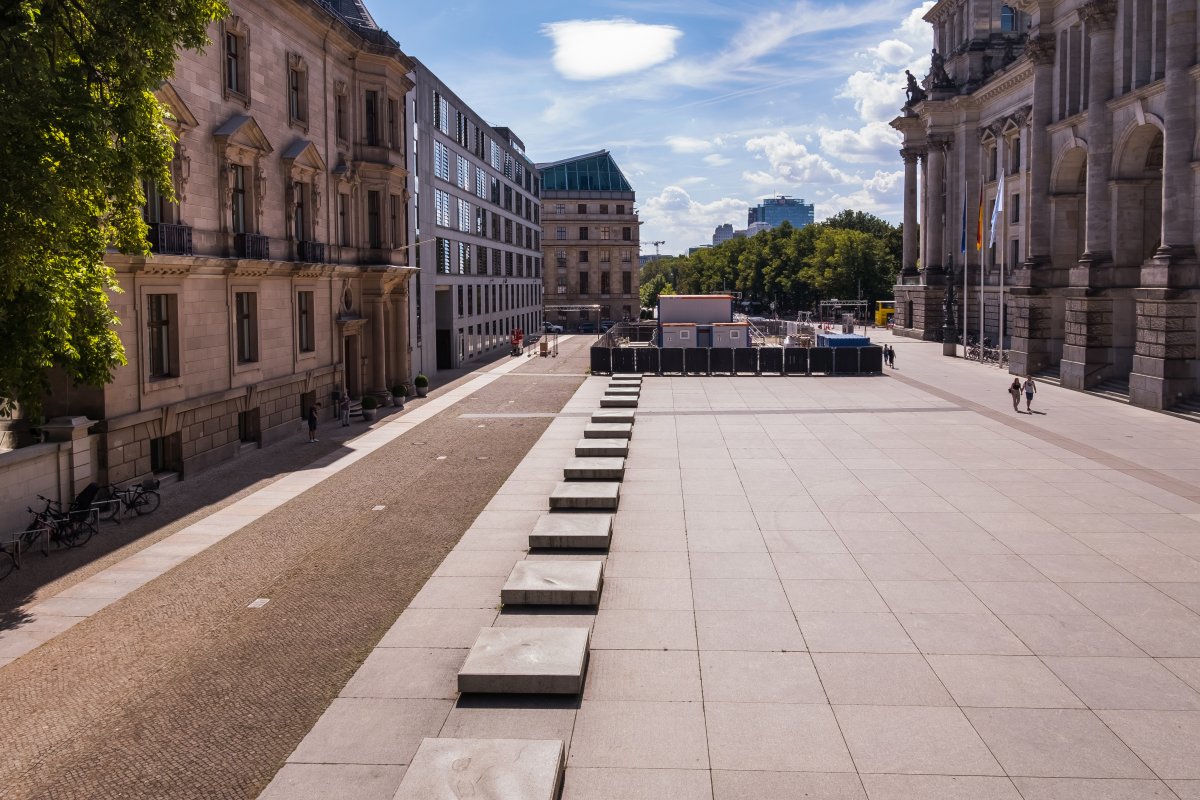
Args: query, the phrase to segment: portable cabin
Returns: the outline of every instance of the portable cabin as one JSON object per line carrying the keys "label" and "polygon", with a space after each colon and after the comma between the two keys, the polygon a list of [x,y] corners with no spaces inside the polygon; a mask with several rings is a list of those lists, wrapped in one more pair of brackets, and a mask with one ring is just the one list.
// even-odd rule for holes
{"label": "portable cabin", "polygon": [[749,330],[749,324],[742,322],[731,322],[727,323],[713,323],[712,328],[712,348],[734,348],[751,346]]}
{"label": "portable cabin", "polygon": [[686,348],[698,346],[696,337],[697,327],[694,323],[684,322],[677,322],[673,323],[664,323],[660,325],[661,331],[660,341],[663,348]]}

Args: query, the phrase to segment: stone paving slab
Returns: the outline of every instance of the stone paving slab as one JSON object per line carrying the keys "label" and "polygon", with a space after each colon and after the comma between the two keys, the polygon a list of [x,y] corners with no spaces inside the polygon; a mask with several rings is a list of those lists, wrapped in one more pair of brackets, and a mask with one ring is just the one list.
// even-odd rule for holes
{"label": "stone paving slab", "polygon": [[633,427],[632,423],[589,423],[584,430],[584,439],[628,439],[632,438]]}
{"label": "stone paving slab", "polygon": [[574,449],[575,456],[582,458],[609,457],[625,457],[629,451],[629,441],[625,439],[590,439],[586,438],[579,440]]}
{"label": "stone paving slab", "polygon": [[519,694],[577,694],[581,692],[587,667],[589,630],[585,628],[560,628],[496,627],[482,629],[458,673],[458,691],[465,693]]}
{"label": "stone paving slab", "polygon": [[548,605],[595,606],[599,604],[602,588],[604,562],[597,560],[546,561],[541,560],[533,561],[525,560],[515,565],[501,591],[501,600],[506,605]]}
{"label": "stone paving slab", "polygon": [[620,484],[609,482],[576,482],[574,483],[559,483],[554,489],[549,499],[550,510],[617,510],[620,493]]}
{"label": "stone paving slab", "polygon": [[564,755],[563,741],[554,740],[428,738],[423,740],[393,800],[463,800],[468,797],[483,800],[555,800],[562,782]]}
{"label": "stone paving slab", "polygon": [[564,479],[569,480],[610,480],[619,481],[623,479],[625,468],[625,459],[618,457],[578,457],[570,460],[564,468]]}
{"label": "stone paving slab", "polygon": [[607,549],[610,543],[613,525],[613,515],[602,513],[578,513],[574,514],[546,514],[539,518],[528,538],[530,548],[560,549]]}

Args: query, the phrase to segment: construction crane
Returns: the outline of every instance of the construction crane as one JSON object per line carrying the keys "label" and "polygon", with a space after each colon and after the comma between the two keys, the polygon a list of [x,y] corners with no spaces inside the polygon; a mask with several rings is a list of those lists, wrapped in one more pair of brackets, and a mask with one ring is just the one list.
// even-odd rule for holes
{"label": "construction crane", "polygon": [[662,244],[665,244],[665,240],[659,240],[648,242],[648,244],[655,246],[655,254],[656,260],[661,258],[660,254],[659,249]]}

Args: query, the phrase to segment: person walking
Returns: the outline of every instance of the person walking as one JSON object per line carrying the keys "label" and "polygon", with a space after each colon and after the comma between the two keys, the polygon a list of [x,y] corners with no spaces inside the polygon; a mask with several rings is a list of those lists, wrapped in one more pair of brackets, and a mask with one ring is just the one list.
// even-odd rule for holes
{"label": "person walking", "polygon": [[308,443],[316,443],[319,441],[316,437],[316,433],[318,424],[318,410],[322,405],[316,402],[310,409],[307,417],[308,433]]}
{"label": "person walking", "polygon": [[1020,379],[1018,377],[1014,377],[1014,379],[1008,390],[1012,400],[1014,411],[1020,413],[1019,405],[1022,388]]}
{"label": "person walking", "polygon": [[896,363],[896,352],[894,346],[889,347],[889,362],[892,369],[896,368],[895,361]]}
{"label": "person walking", "polygon": [[1023,385],[1026,401],[1026,412],[1031,414],[1031,405],[1033,397],[1036,392],[1036,386],[1031,375],[1027,375],[1026,379]]}
{"label": "person walking", "polygon": [[342,427],[350,426],[350,416],[351,402],[348,393],[344,392],[340,395],[339,406],[339,415]]}

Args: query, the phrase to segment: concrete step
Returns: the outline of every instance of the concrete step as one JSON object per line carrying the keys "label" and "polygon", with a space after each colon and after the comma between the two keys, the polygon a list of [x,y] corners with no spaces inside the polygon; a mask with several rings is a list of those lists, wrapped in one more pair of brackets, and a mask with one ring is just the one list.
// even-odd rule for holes
{"label": "concrete step", "polygon": [[609,386],[605,392],[605,396],[632,396],[636,397],[640,396],[640,387],[634,386]]}
{"label": "concrete step", "polygon": [[596,606],[601,599],[603,562],[599,560],[591,561],[525,561],[516,563],[501,591],[501,600],[505,606],[530,605],[578,606]]}
{"label": "concrete step", "polygon": [[610,376],[611,380],[633,380],[641,382],[644,377],[638,373],[615,373]]}
{"label": "concrete step", "polygon": [[585,439],[578,440],[575,450],[575,456],[581,458],[601,458],[624,457],[628,455],[629,445],[629,440],[623,439]]}
{"label": "concrete step", "polygon": [[613,515],[602,513],[581,513],[577,514],[545,514],[538,519],[532,532],[529,537],[529,548],[564,549],[607,549],[611,541],[613,522]]}
{"label": "concrete step", "polygon": [[619,502],[620,483],[612,482],[579,482],[567,483],[563,482],[556,485],[549,499],[549,509],[554,510],[617,510]]}
{"label": "concrete step", "polygon": [[459,800],[464,797],[491,798],[521,798],[525,800],[554,800],[558,797],[563,777],[565,750],[562,740],[424,738],[407,768],[400,787],[392,800]]}
{"label": "concrete step", "polygon": [[589,423],[584,430],[584,439],[631,439],[633,426],[628,423]]}
{"label": "concrete step", "polygon": [[629,379],[616,379],[609,382],[609,387],[622,387],[631,386],[640,388],[642,385],[641,381]]}
{"label": "concrete step", "polygon": [[615,423],[634,424],[636,419],[636,412],[632,410],[617,409],[615,410],[601,410],[593,413],[590,421],[593,423]]}
{"label": "concrete step", "polygon": [[541,694],[578,694],[582,691],[588,658],[589,629],[585,628],[548,628],[496,627],[482,629],[458,674],[458,690],[464,693]]}
{"label": "concrete step", "polygon": [[620,481],[624,478],[625,464],[625,459],[620,457],[578,457],[569,461],[564,469],[564,479],[568,481],[583,480],[599,480]]}
{"label": "concrete step", "polygon": [[604,396],[600,401],[601,408],[636,408],[638,405],[638,396],[617,396]]}

